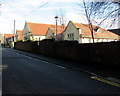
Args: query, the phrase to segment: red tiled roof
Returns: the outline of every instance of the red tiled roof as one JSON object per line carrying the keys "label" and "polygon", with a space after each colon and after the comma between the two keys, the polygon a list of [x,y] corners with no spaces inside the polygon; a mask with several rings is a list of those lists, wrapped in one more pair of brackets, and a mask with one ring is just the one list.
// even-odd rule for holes
{"label": "red tiled roof", "polygon": [[21,40],[22,40],[22,30],[16,30],[16,34],[18,35],[18,39]]}
{"label": "red tiled roof", "polygon": [[33,35],[46,35],[46,33],[49,27],[53,27],[55,25],[50,24],[46,24],[34,23],[27,22],[27,24],[30,30]]}
{"label": "red tiled roof", "polygon": [[[65,31],[66,26],[60,25],[58,25],[57,28],[57,34],[59,34],[63,33],[64,29]],[[56,33],[56,26],[52,27],[51,28],[54,33]]]}
{"label": "red tiled roof", "polygon": [[14,34],[4,34],[4,38],[8,38],[12,36],[14,36]]}
{"label": "red tiled roof", "polygon": [[[97,28],[98,29],[97,33],[94,29],[93,34],[95,39],[96,37],[99,38],[118,38],[118,35],[115,34],[111,32],[101,28],[97,26],[93,25],[93,29]],[[75,28],[80,28],[81,30],[82,35],[85,36],[91,36],[91,32],[89,28],[89,25],[87,24],[75,23],[73,24],[77,27]]]}
{"label": "red tiled roof", "polygon": [[118,38],[118,35],[104,29],[100,28],[99,27],[99,32],[95,32],[95,34],[94,32],[95,36],[99,37],[97,36],[101,37],[99,36],[103,37],[107,37]]}

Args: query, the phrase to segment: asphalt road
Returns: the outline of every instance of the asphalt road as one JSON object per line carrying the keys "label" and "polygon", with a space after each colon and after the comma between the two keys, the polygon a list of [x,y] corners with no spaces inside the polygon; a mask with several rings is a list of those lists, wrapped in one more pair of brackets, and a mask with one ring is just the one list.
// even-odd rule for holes
{"label": "asphalt road", "polygon": [[92,78],[90,78],[94,76],[85,73],[57,65],[41,60],[31,57],[21,54],[15,52],[11,50],[11,51],[6,48],[3,48],[2,51],[2,93],[5,94],[116,94],[120,95],[120,88],[116,87],[106,83],[96,80]]}

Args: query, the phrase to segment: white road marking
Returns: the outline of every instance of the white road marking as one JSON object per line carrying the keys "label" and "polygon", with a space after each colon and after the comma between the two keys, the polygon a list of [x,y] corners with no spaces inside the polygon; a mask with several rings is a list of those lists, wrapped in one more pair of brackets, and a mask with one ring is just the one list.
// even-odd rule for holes
{"label": "white road marking", "polygon": [[20,55],[28,58],[33,60],[45,62],[43,63],[48,63],[50,62],[40,60],[36,58],[29,56],[23,54],[17,53],[15,54]]}
{"label": "white road marking", "polygon": [[39,59],[32,58],[33,60],[40,61]]}
{"label": "white road marking", "polygon": [[51,63],[46,61],[45,61],[41,61],[45,63]]}
{"label": "white road marking", "polygon": [[18,55],[22,55],[20,53],[16,53]]}
{"label": "white road marking", "polygon": [[28,56],[29,59],[33,59],[33,58]]}
{"label": "white road marking", "polygon": [[26,55],[20,54],[18,55],[21,55],[30,59],[34,59],[31,57]]}
{"label": "white road marking", "polygon": [[67,68],[59,65],[56,66],[63,69],[65,69]]}
{"label": "white road marking", "polygon": [[[47,61],[41,60],[34,58],[33,58],[29,56],[18,53],[15,54],[21,55],[33,60],[40,61],[44,63],[53,64]],[[63,69],[65,69],[67,68],[59,65],[56,66]]]}

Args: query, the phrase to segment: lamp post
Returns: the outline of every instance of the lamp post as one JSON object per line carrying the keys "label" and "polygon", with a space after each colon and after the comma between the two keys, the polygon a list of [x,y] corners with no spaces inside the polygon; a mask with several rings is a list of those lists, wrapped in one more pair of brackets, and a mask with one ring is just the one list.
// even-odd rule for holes
{"label": "lamp post", "polygon": [[58,16],[55,16],[56,22],[56,40],[57,38],[57,30],[58,32],[57,28],[57,24]]}

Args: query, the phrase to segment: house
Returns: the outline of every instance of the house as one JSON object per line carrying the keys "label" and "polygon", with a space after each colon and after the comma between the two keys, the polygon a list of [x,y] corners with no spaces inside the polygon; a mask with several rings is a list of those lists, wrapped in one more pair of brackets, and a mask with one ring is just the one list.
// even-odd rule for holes
{"label": "house", "polygon": [[26,40],[39,41],[45,39],[45,36],[47,31],[49,27],[53,27],[55,25],[49,24],[45,24],[37,23],[25,22],[25,24],[22,35],[22,38],[25,42]]}
{"label": "house", "polygon": [[[90,29],[89,30],[89,25],[87,24],[78,23],[74,23],[71,21],[70,20],[64,32],[64,40],[74,41],[78,41],[80,43],[92,43],[93,41]],[[101,28],[97,26],[93,25],[93,32],[94,38],[94,42],[104,42],[117,41],[119,40],[118,37],[119,36],[111,32]]]}
{"label": "house", "polygon": [[4,45],[6,46],[13,47],[14,46],[13,41],[14,43],[14,36],[16,35],[12,34],[4,34]]}
{"label": "house", "polygon": [[22,40],[22,30],[16,30],[16,39],[17,41]]}
{"label": "house", "polygon": [[13,36],[15,35],[13,34],[4,34],[4,41],[6,42],[10,41],[14,41]]}
{"label": "house", "polygon": [[46,35],[46,39],[52,39],[59,40],[63,40],[63,32],[66,27],[67,26],[62,25],[58,25],[56,30],[56,25],[52,27],[49,27],[47,32]]}

